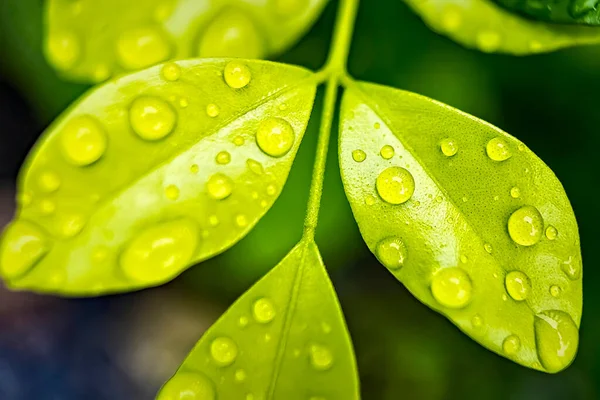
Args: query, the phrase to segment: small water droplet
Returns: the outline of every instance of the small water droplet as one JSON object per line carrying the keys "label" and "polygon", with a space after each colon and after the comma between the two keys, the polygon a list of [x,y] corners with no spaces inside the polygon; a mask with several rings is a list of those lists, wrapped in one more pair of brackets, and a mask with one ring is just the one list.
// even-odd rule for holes
{"label": "small water droplet", "polygon": [[264,336],[264,341],[268,343],[269,342],[271,341],[272,337],[270,334],[266,333]]}
{"label": "small water droplet", "polygon": [[224,199],[231,195],[234,185],[233,181],[227,176],[221,173],[216,173],[210,177],[207,183],[207,189],[208,193],[211,197],[215,199],[220,200]]}
{"label": "small water droplet", "polygon": [[251,72],[249,68],[244,64],[240,62],[236,61],[230,61],[225,67],[223,75],[224,79],[228,86],[234,89],[240,89],[246,86],[250,83],[251,79]]}
{"label": "small water droplet", "polygon": [[46,216],[50,215],[55,212],[56,208],[56,207],[53,201],[46,199],[40,201],[39,206],[39,210],[41,214]]}
{"label": "small water droplet", "polygon": [[210,352],[213,359],[218,365],[222,366],[226,366],[230,365],[234,362],[237,357],[238,353],[238,349],[236,343],[231,339],[227,337],[222,336],[217,338],[213,340],[210,346]]}
{"label": "small water droplet", "polygon": [[497,137],[492,139],[487,143],[486,147],[486,151],[488,156],[491,160],[500,162],[504,161],[508,159],[512,156],[512,152],[508,144],[503,138]]}
{"label": "small water droplet", "polygon": [[172,185],[168,185],[165,189],[165,196],[170,200],[176,200],[180,197],[180,192],[179,188],[175,185],[171,184]]}
{"label": "small water droplet", "polygon": [[374,123],[374,128],[378,130],[379,129],[381,128],[381,124],[379,122],[375,122],[377,123]]}
{"label": "small water droplet", "polygon": [[520,189],[518,187],[514,187],[510,189],[510,194],[512,198],[519,198],[520,196]]}
{"label": "small water droplet", "polygon": [[280,157],[288,153],[294,144],[295,136],[292,126],[286,121],[280,118],[269,118],[260,122],[256,135],[256,140],[259,147],[267,154],[274,157]]}
{"label": "small water droplet", "polygon": [[490,30],[484,30],[477,33],[476,37],[476,41],[479,49],[485,52],[493,52],[497,50],[500,46],[501,42],[501,38],[498,32]]}
{"label": "small water droplet", "polygon": [[315,369],[320,370],[326,370],[332,367],[333,361],[333,356],[330,349],[322,345],[314,344],[309,347],[309,355],[311,364]]}
{"label": "small water droplet", "polygon": [[239,326],[242,327],[242,328],[247,326],[249,322],[249,319],[247,317],[243,316],[239,318],[238,323]]}
{"label": "small water droplet", "polygon": [[220,109],[218,105],[211,103],[206,106],[206,113],[209,117],[213,118],[217,117],[220,113]]}
{"label": "small water droplet", "polygon": [[536,315],[534,326],[538,356],[542,364],[547,371],[552,373],[557,372],[567,367],[573,360],[577,351],[578,343],[578,329],[570,316],[566,312],[555,310],[550,310]]}
{"label": "small water droplet", "polygon": [[454,156],[458,151],[458,146],[455,140],[450,138],[444,138],[440,143],[440,147],[442,152],[445,156],[450,157]]}
{"label": "small water droplet", "polygon": [[554,240],[556,239],[558,235],[558,231],[557,230],[554,226],[550,225],[546,228],[545,234],[548,240]]}
{"label": "small water droplet", "polygon": [[483,325],[483,318],[479,315],[477,314],[473,316],[471,320],[472,326],[475,328],[481,328]]}
{"label": "small water droplet", "polygon": [[461,255],[461,257],[460,258],[462,263],[465,264],[468,262],[468,257],[465,255]]}
{"label": "small water droplet", "polygon": [[412,196],[415,189],[415,183],[412,174],[407,170],[401,167],[389,167],[380,173],[376,181],[377,192],[382,199],[388,203],[393,204],[401,204],[409,200]]}
{"label": "small water droplet", "polygon": [[363,150],[357,149],[352,152],[352,157],[355,162],[363,162],[366,158],[366,154]]}
{"label": "small water droplet", "polygon": [[189,101],[185,98],[181,98],[179,101],[179,106],[182,108],[187,108],[189,105]]}
{"label": "small water droplet", "polygon": [[518,244],[524,246],[532,246],[539,242],[543,233],[544,221],[539,211],[534,206],[524,206],[513,212],[508,221],[508,232],[513,241]]}
{"label": "small water droplet", "polygon": [[41,173],[38,180],[38,186],[43,192],[50,193],[57,191],[61,185],[61,180],[59,176],[55,173],[51,171],[47,171]]}
{"label": "small water droplet", "polygon": [[277,186],[274,184],[268,184],[266,190],[267,195],[272,196],[274,196],[277,192]]}
{"label": "small water droplet", "polygon": [[380,153],[381,157],[387,160],[391,159],[394,156],[395,152],[394,148],[390,145],[386,145],[381,148]]}
{"label": "small water droplet", "polygon": [[513,355],[517,353],[520,349],[521,345],[521,342],[518,336],[514,335],[510,335],[504,339],[502,346],[503,347],[503,351],[508,355]]}
{"label": "small water droplet", "polygon": [[230,163],[231,159],[231,156],[229,152],[225,151],[222,151],[217,154],[216,159],[215,159],[218,164],[224,165]]}
{"label": "small water droplet", "polygon": [[107,146],[107,137],[103,128],[95,118],[87,115],[82,115],[69,120],[61,132],[61,145],[63,154],[68,162],[77,166],[86,166],[92,164],[102,157],[106,150]]}
{"label": "small water droplet", "polygon": [[257,161],[252,159],[248,159],[247,161],[247,165],[250,171],[256,174],[257,175],[261,175],[265,172],[261,163]]}
{"label": "small water droplet", "polygon": [[378,242],[376,250],[376,255],[379,261],[386,267],[392,270],[400,269],[404,264],[407,257],[407,248],[403,241],[398,237],[388,237]]}
{"label": "small water droplet", "polygon": [[493,250],[493,248],[491,244],[487,243],[485,243],[484,246],[485,251],[490,254],[492,254]]}
{"label": "small water droplet", "polygon": [[15,278],[24,274],[37,264],[47,253],[50,249],[50,244],[45,233],[41,229],[32,223],[24,221],[17,221],[10,224],[3,233],[3,239],[0,243],[0,269],[3,276],[8,279]]}
{"label": "small water droplet", "polygon": [[550,292],[551,296],[556,297],[554,298],[559,297],[562,291],[560,287],[556,285],[552,285],[550,288]]}
{"label": "small water droplet", "polygon": [[371,206],[375,204],[376,202],[376,197],[372,195],[367,195],[365,198],[365,203],[367,206]]}
{"label": "small water droplet", "polygon": [[57,69],[64,70],[68,70],[74,67],[80,59],[82,52],[82,46],[80,40],[74,33],[65,31],[63,32],[52,33],[48,36],[48,40],[46,43],[46,53],[50,61]]}
{"label": "small water droplet", "polygon": [[116,52],[119,63],[124,68],[130,70],[135,70],[144,68],[156,64],[169,58],[171,54],[171,48],[169,40],[165,32],[160,29],[146,27],[144,28],[135,28],[123,33],[116,43]]}
{"label": "small water droplet", "polygon": [[198,174],[199,170],[199,166],[196,164],[192,164],[190,167],[190,172],[193,174]]}
{"label": "small water droplet", "polygon": [[243,369],[239,369],[235,371],[235,380],[238,382],[244,382],[247,376],[246,372]]}
{"label": "small water droplet", "polygon": [[252,308],[253,312],[253,316],[256,321],[260,323],[265,324],[271,322],[275,318],[276,314],[275,306],[272,301],[267,298],[262,298],[255,301]]}
{"label": "small water droplet", "polygon": [[173,62],[170,62],[165,64],[162,68],[161,73],[162,77],[167,81],[172,81],[170,82],[176,81],[180,78],[181,74],[181,69],[178,64],[177,64]]}
{"label": "small water droplet", "polygon": [[155,97],[141,96],[134,100],[129,111],[129,118],[132,128],[139,137],[145,140],[154,141],[164,138],[172,132],[175,126],[177,119],[177,115],[174,109],[168,103],[161,99]]}
{"label": "small water droplet", "polygon": [[321,326],[323,333],[328,334],[331,332],[332,328],[328,323],[322,321]]}
{"label": "small water droplet", "polygon": [[241,136],[237,136],[233,139],[233,143],[237,146],[241,146],[245,143],[245,139]]}
{"label": "small water droplet", "polygon": [[472,289],[472,283],[467,273],[460,268],[454,267],[452,268],[445,268],[438,271],[432,279],[431,290],[434,297],[441,305],[451,308],[461,308],[466,306],[471,299]]}
{"label": "small water droplet", "polygon": [[71,238],[79,234],[82,230],[86,222],[85,218],[80,215],[73,215],[66,217],[62,220],[60,231],[61,235],[65,238]]}
{"label": "small water droplet", "polygon": [[520,271],[511,271],[506,275],[505,282],[505,286],[508,293],[514,300],[519,301],[525,300],[528,296],[531,290],[531,283],[529,277],[524,273]]}
{"label": "small water droplet", "polygon": [[210,379],[200,372],[178,372],[175,376],[168,381],[161,389],[156,400],[194,399],[201,400],[216,400],[216,392]]}
{"label": "small water droplet", "polygon": [[238,214],[235,218],[235,222],[238,227],[244,227],[248,225],[248,220],[245,214]]}

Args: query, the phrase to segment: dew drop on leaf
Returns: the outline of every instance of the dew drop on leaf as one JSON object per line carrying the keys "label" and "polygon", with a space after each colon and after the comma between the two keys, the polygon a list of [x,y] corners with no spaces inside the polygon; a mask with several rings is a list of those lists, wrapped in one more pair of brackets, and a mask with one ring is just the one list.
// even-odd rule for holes
{"label": "dew drop on leaf", "polygon": [[266,190],[267,195],[272,196],[274,196],[277,192],[277,188],[275,184],[268,184]]}
{"label": "dew drop on leaf", "polygon": [[377,245],[376,254],[378,259],[383,265],[392,270],[400,269],[403,266],[407,256],[407,248],[403,241],[398,237],[387,237],[379,242]]}
{"label": "dew drop on leaf", "polygon": [[275,318],[276,312],[275,308],[271,300],[267,298],[262,298],[255,301],[252,308],[253,314],[254,319],[258,322],[263,324],[271,322]]}
{"label": "dew drop on leaf", "polygon": [[524,273],[520,271],[511,271],[506,275],[505,282],[505,286],[508,293],[514,300],[518,301],[522,301],[527,298],[531,291],[531,283],[529,277]]}
{"label": "dew drop on leaf", "polygon": [[59,176],[55,173],[51,171],[46,171],[41,173],[38,179],[38,185],[41,191],[48,193],[52,193],[58,190],[61,185],[61,180]]}
{"label": "dew drop on leaf", "polygon": [[545,234],[548,240],[554,240],[556,239],[558,235],[558,231],[557,230],[554,226],[550,225],[546,228]]}
{"label": "dew drop on leaf", "polygon": [[235,380],[238,382],[244,382],[247,376],[246,372],[243,369],[239,369],[235,371]]}
{"label": "dew drop on leaf", "polygon": [[217,338],[213,340],[210,346],[210,353],[213,359],[218,365],[222,366],[226,366],[230,365],[234,362],[237,357],[238,353],[238,349],[236,343],[231,339],[227,337],[222,336]]}
{"label": "dew drop on leaf", "polygon": [[238,227],[244,227],[248,225],[248,218],[243,214],[238,214],[235,218],[235,222]]}
{"label": "dew drop on leaf", "polygon": [[221,173],[216,173],[210,177],[207,183],[207,189],[208,193],[211,197],[215,199],[220,200],[227,198],[232,192],[234,184],[232,180],[227,176]]}
{"label": "dew drop on leaf", "polygon": [[234,89],[240,89],[246,86],[250,83],[251,79],[251,72],[247,65],[237,61],[231,61],[225,66],[224,73],[224,79],[228,86]]}
{"label": "dew drop on leaf", "polygon": [[534,206],[524,206],[512,213],[508,221],[508,232],[513,241],[518,244],[524,246],[532,246],[539,242],[543,233],[544,221],[539,211]]}
{"label": "dew drop on leaf", "polygon": [[504,352],[508,355],[513,355],[517,353],[520,349],[521,345],[521,342],[518,336],[514,335],[510,335],[504,339],[502,346]]}
{"label": "dew drop on leaf", "polygon": [[285,120],[280,118],[268,118],[260,123],[256,135],[256,141],[261,150],[273,157],[280,157],[286,154],[293,147],[295,136],[292,126]]}
{"label": "dew drop on leaf", "polygon": [[494,161],[502,162],[508,159],[512,156],[512,152],[510,148],[508,143],[503,139],[498,137],[492,139],[488,142],[486,146],[486,150],[488,157]]}
{"label": "dew drop on leaf", "polygon": [[376,185],[377,191],[382,199],[388,203],[393,204],[402,204],[409,200],[413,195],[415,188],[415,183],[412,174],[407,170],[401,167],[389,167],[380,173],[376,180]]}
{"label": "dew drop on leaf", "polygon": [[180,192],[179,188],[175,185],[168,185],[165,189],[165,196],[170,200],[176,200],[179,198]]}
{"label": "dew drop on leaf", "polygon": [[181,69],[178,64],[177,64],[173,62],[170,62],[165,64],[162,68],[161,72],[162,76],[165,80],[173,82],[173,81],[177,81],[180,78],[181,74]]}
{"label": "dew drop on leaf", "polygon": [[393,147],[389,145],[386,145],[382,147],[380,151],[380,154],[382,158],[387,160],[391,159],[394,155],[395,152]]}
{"label": "dew drop on leaf", "polygon": [[199,170],[199,166],[196,164],[192,164],[190,167],[190,172],[195,175],[196,174],[198,174]]}
{"label": "dew drop on leaf", "polygon": [[554,285],[550,287],[550,294],[555,298],[560,296],[561,292],[562,291],[560,287],[556,285]]}
{"label": "dew drop on leaf", "polygon": [[157,400],[216,400],[216,394],[212,381],[203,374],[199,372],[184,372],[177,374],[164,385],[157,397]]}
{"label": "dew drop on leaf", "polygon": [[498,32],[488,30],[483,30],[477,34],[476,38],[476,42],[479,49],[485,52],[492,52],[496,51],[499,47],[501,43],[501,38]]}
{"label": "dew drop on leaf", "polygon": [[352,157],[355,162],[363,162],[366,158],[366,154],[363,150],[357,149],[352,151]]}
{"label": "dew drop on leaf", "polygon": [[103,128],[95,118],[87,115],[83,115],[69,120],[61,133],[61,145],[63,153],[67,162],[77,166],[87,166],[97,161],[105,153],[107,146],[107,137]]}
{"label": "dew drop on leaf", "polygon": [[231,155],[229,152],[225,151],[222,151],[217,154],[216,159],[215,159],[218,164],[224,165],[230,163],[231,159]]}
{"label": "dew drop on leaf", "polygon": [[64,70],[70,70],[79,60],[82,53],[82,46],[78,37],[73,32],[59,32],[50,34],[46,44],[46,52],[50,61],[57,69]]}
{"label": "dew drop on leaf", "polygon": [[477,314],[472,317],[471,322],[474,328],[479,328],[483,326],[483,318],[478,314]]}
{"label": "dew drop on leaf", "polygon": [[50,215],[55,212],[56,207],[53,201],[45,199],[40,202],[39,209],[40,213],[44,215]]}
{"label": "dew drop on leaf", "polygon": [[145,96],[141,96],[134,100],[129,111],[129,117],[131,125],[136,134],[144,140],[153,141],[161,139],[170,134],[173,130],[177,121],[177,116],[175,110],[166,102],[160,98]]}
{"label": "dew drop on leaf", "polygon": [[440,144],[440,148],[443,154],[448,157],[451,157],[457,154],[458,150],[458,146],[455,140],[454,140],[450,138],[446,138],[442,140]]}
{"label": "dew drop on leaf", "polygon": [[3,235],[2,247],[0,253],[0,269],[3,275],[10,278],[18,277],[26,272],[34,266],[50,250],[50,244],[44,232],[33,223],[25,221],[18,221],[8,225]]}
{"label": "dew drop on leaf", "polygon": [[485,251],[490,254],[492,254],[493,250],[493,248],[491,244],[487,243],[485,243],[484,246]]}
{"label": "dew drop on leaf", "polygon": [[520,189],[518,187],[514,187],[510,189],[510,194],[512,198],[519,198],[520,196]]}
{"label": "dew drop on leaf", "polygon": [[467,305],[471,299],[472,291],[472,283],[467,273],[460,268],[456,267],[440,269],[433,277],[431,285],[431,290],[434,297],[441,305],[451,308],[461,308]]}
{"label": "dew drop on leaf", "polygon": [[570,316],[566,312],[555,310],[545,311],[536,315],[534,325],[537,351],[541,363],[548,372],[557,372],[567,367],[573,359],[577,350],[578,344],[578,329]]}
{"label": "dew drop on leaf", "polygon": [[333,356],[331,351],[328,347],[321,345],[315,344],[311,344],[309,350],[309,355],[311,364],[315,369],[320,370],[326,370],[332,367],[333,361]]}
{"label": "dew drop on leaf", "polygon": [[206,108],[206,112],[209,117],[213,118],[217,117],[220,113],[220,109],[216,104],[212,103],[209,103]]}
{"label": "dew drop on leaf", "polygon": [[60,231],[61,235],[65,238],[70,238],[75,236],[79,234],[82,230],[85,225],[85,220],[82,216],[78,215],[70,215],[72,216],[65,217],[60,226]]}
{"label": "dew drop on leaf", "polygon": [[169,58],[171,53],[171,48],[169,40],[164,32],[158,28],[134,28],[122,34],[116,44],[116,52],[119,63],[123,68],[130,70],[141,69],[156,64]]}

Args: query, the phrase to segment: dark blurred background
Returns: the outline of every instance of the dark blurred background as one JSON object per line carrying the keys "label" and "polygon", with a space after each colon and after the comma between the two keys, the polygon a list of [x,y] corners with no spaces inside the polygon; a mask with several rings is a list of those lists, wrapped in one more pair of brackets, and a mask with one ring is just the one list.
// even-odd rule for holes
{"label": "dark blurred background", "polygon": [[[321,219],[317,240],[341,300],[356,350],[364,399],[599,399],[600,395],[600,286],[599,254],[592,251],[600,239],[599,219],[600,147],[600,47],[585,47],[523,58],[483,54],[468,50],[431,32],[400,0],[364,0],[359,13],[349,69],[355,77],[425,94],[491,122],[526,142],[556,173],[566,189],[578,217],[585,268],[584,291],[585,300],[579,354],[572,367],[557,375],[548,375],[521,367],[483,349],[443,318],[419,303],[377,262],[362,242],[341,186],[334,142],[330,153]],[[0,400],[152,399],[160,385],[171,375],[200,336],[237,297],[279,261],[300,238],[316,141],[318,118],[313,119],[282,196],[253,232],[226,254],[192,268],[167,286],[129,294],[91,299],[67,299],[23,293],[12,293],[0,286]],[[0,228],[12,217],[16,175],[26,153],[47,125],[88,87],[61,81],[45,62],[41,54],[42,0],[0,0]],[[335,14],[335,2],[331,3],[308,35],[278,60],[318,69],[325,60]]]}

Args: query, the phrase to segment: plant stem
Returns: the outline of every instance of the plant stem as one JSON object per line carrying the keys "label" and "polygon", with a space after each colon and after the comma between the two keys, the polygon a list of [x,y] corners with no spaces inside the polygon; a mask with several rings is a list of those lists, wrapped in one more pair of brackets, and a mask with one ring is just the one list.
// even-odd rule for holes
{"label": "plant stem", "polygon": [[322,194],[325,169],[337,97],[339,81],[346,73],[348,56],[359,0],[340,0],[333,38],[328,59],[323,71],[328,75],[319,132],[319,136],[306,216],[304,228],[304,238],[313,241],[317,224]]}

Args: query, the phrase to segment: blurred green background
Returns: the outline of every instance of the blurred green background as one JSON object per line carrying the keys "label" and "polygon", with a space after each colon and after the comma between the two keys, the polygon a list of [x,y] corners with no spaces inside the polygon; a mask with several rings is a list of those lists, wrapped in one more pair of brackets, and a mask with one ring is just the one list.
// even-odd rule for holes
{"label": "blurred green background", "polygon": [[[356,350],[364,399],[600,399],[600,286],[599,255],[591,250],[600,239],[598,198],[600,182],[600,99],[600,47],[575,48],[545,55],[518,57],[484,54],[468,50],[432,32],[399,0],[363,0],[359,12],[349,68],[354,77],[421,93],[491,122],[522,140],[552,168],[565,187],[578,218],[584,261],[584,308],[579,353],[572,367],[557,375],[548,375],[523,368],[487,351],[458,331],[451,323],[419,303],[375,259],[362,242],[341,185],[335,152],[336,144],[332,142],[317,240],[341,300]],[[64,299],[23,293],[11,293],[0,287],[0,400],[56,399],[150,399],[181,362],[205,329],[247,288],[275,265],[300,238],[316,142],[319,113],[315,113],[282,196],[253,232],[227,253],[193,268],[168,285],[136,293],[92,299]],[[11,218],[16,173],[27,152],[44,128],[88,87],[61,81],[45,62],[41,53],[42,23],[42,0],[0,0],[0,228]],[[276,60],[318,69],[326,58],[336,8],[333,0],[314,27],[298,44]]]}

